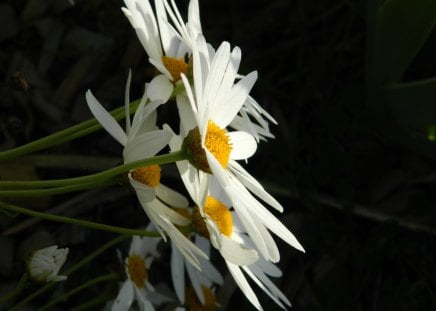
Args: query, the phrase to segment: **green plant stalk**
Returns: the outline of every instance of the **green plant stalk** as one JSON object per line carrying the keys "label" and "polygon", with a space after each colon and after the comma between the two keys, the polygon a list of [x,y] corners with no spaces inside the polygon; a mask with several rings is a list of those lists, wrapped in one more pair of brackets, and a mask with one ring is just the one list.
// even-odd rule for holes
{"label": "green plant stalk", "polygon": [[48,310],[53,306],[56,304],[81,291],[96,284],[107,281],[116,279],[119,277],[118,273],[111,273],[103,275],[102,275],[90,280],[79,286],[53,299],[48,303],[42,307],[38,309],[37,310],[37,311],[41,311]]}
{"label": "green plant stalk", "polygon": [[[60,131],[18,147],[1,152],[0,153],[0,161],[2,161],[43,149],[83,136],[102,128],[101,126],[95,118],[93,118]],[[114,119],[119,120],[123,119],[125,116],[125,108],[122,106],[110,112]],[[130,104],[130,112],[134,114],[141,100],[136,100]]]}
{"label": "green plant stalk", "polygon": [[108,301],[112,298],[113,298],[113,294],[109,293],[106,292],[92,299],[88,300],[85,302],[75,306],[70,309],[70,311],[74,311],[91,310],[96,310],[95,305],[100,305]]}
{"label": "green plant stalk", "polygon": [[[33,188],[56,187],[87,183],[97,183],[111,178],[139,167],[171,163],[187,159],[187,154],[182,150],[181,150],[149,158],[126,163],[102,172],[80,177],[65,179],[48,180],[34,181],[0,181],[0,187],[25,188]],[[15,190],[0,190],[0,196],[5,196]]]}
{"label": "green plant stalk", "polygon": [[65,186],[42,189],[37,189],[15,190],[4,190],[0,191],[0,197],[13,198],[21,197],[19,198],[28,197],[45,196],[49,196],[66,193],[78,191],[106,186],[109,186],[118,182],[114,179],[110,180],[106,180],[94,182],[85,183],[69,185]]}
{"label": "green plant stalk", "polygon": [[43,219],[57,222],[68,223],[77,225],[93,229],[112,232],[120,234],[132,236],[133,235],[151,237],[158,237],[161,235],[159,233],[142,230],[125,228],[87,221],[68,217],[51,214],[47,213],[39,212],[21,207],[6,203],[0,201],[0,208],[19,213]]}
{"label": "green plant stalk", "polygon": [[[73,266],[65,271],[63,275],[69,276],[70,275],[84,266],[102,253],[106,250],[130,237],[126,235],[122,235],[108,242],[101,247],[96,250],[92,253],[84,258]],[[10,309],[10,311],[15,311],[20,310],[20,308],[32,300],[51,288],[55,286],[56,282],[51,282],[46,284],[28,296]]]}
{"label": "green plant stalk", "polygon": [[8,293],[1,297],[0,298],[0,305],[4,305],[7,301],[12,299],[19,295],[21,293],[28,283],[28,278],[26,273],[24,273],[20,279],[17,285],[13,291]]}

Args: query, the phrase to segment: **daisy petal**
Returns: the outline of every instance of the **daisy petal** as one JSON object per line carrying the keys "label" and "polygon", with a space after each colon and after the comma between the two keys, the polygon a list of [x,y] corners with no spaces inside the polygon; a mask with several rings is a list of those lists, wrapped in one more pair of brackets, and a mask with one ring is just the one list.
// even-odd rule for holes
{"label": "daisy petal", "polygon": [[230,155],[230,159],[237,160],[246,159],[250,157],[255,153],[257,148],[257,144],[253,136],[245,132],[239,131],[235,131],[233,132],[229,132],[228,135],[232,144],[232,149]]}
{"label": "daisy petal", "polygon": [[89,108],[94,116],[106,131],[115,139],[122,145],[125,146],[127,142],[127,135],[118,123],[102,106],[96,99],[93,95],[89,89],[86,93],[86,98]]}
{"label": "daisy petal", "polygon": [[156,187],[156,192],[158,197],[164,202],[171,207],[187,207],[189,204],[188,200],[182,195],[168,187],[162,184],[161,184]]}
{"label": "daisy petal", "polygon": [[183,257],[180,252],[175,246],[174,243],[171,243],[172,250],[171,261],[171,272],[173,285],[177,296],[180,302],[184,305],[185,297],[185,289],[184,266],[184,262]]}
{"label": "daisy petal", "polygon": [[155,100],[160,100],[164,102],[167,102],[171,96],[171,95],[173,91],[173,85],[168,79],[165,75],[157,75],[147,86],[147,95],[152,101]]}
{"label": "daisy petal", "polygon": [[225,262],[236,283],[239,287],[245,296],[252,304],[256,309],[260,311],[263,310],[262,306],[261,306],[259,301],[254,292],[247,281],[245,277],[238,266],[233,264],[229,262]]}
{"label": "daisy petal", "polygon": [[254,249],[249,249],[227,237],[223,236],[222,241],[222,246],[220,252],[226,261],[236,265],[241,266],[249,265],[255,262],[258,258],[258,254]]}
{"label": "daisy petal", "polygon": [[134,298],[134,291],[132,282],[128,280],[124,282],[112,306],[111,310],[114,311],[122,311],[129,310],[129,309],[133,302]]}

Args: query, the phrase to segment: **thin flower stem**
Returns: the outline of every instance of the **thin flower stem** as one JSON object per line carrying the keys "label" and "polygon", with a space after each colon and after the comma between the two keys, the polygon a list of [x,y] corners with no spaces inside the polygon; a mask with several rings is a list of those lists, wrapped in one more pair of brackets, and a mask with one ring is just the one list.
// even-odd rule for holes
{"label": "thin flower stem", "polygon": [[130,236],[134,235],[141,236],[154,237],[158,237],[161,235],[159,233],[142,230],[125,228],[87,221],[73,218],[35,211],[3,202],[0,202],[0,208],[6,209],[6,210],[27,215],[48,220],[57,222],[68,223],[99,230],[112,232]]}
{"label": "thin flower stem", "polygon": [[[56,187],[87,183],[95,183],[107,180],[121,174],[136,168],[153,165],[158,165],[176,162],[187,159],[187,155],[184,151],[181,150],[145,159],[138,160],[133,162],[126,163],[105,171],[85,176],[73,178],[52,180],[32,181],[0,181],[0,187],[25,188],[33,188]],[[0,190],[0,197],[5,197],[9,192],[6,190]]]}
{"label": "thin flower stem", "polygon": [[112,298],[113,298],[113,294],[106,292],[94,298],[75,306],[70,309],[70,311],[74,311],[91,310],[97,310],[95,306],[100,305],[108,301]]}
{"label": "thin flower stem", "polygon": [[37,310],[37,311],[41,311],[48,310],[53,306],[58,303],[79,292],[87,288],[99,283],[107,281],[116,279],[119,277],[118,273],[110,273],[108,274],[102,275],[90,280],[89,280],[83,284],[67,292],[54,298],[48,303],[42,307],[38,309]]}
{"label": "thin flower stem", "polygon": [[66,193],[84,190],[94,188],[100,187],[107,186],[114,184],[118,181],[114,179],[110,180],[107,180],[88,183],[74,184],[65,186],[43,189],[9,190],[4,190],[0,191],[0,197],[12,198],[21,197],[19,198],[25,197],[48,196],[56,195]]}
{"label": "thin flower stem", "polygon": [[[129,238],[129,236],[123,235],[115,238],[105,244],[87,256],[70,268],[62,274],[68,276],[70,275],[82,267],[108,249],[121,242]],[[50,282],[35,291],[10,309],[10,311],[15,311],[20,310],[22,306],[23,306],[46,291],[50,289],[55,286],[56,282]]]}
{"label": "thin flower stem", "polygon": [[[85,135],[95,131],[101,128],[101,126],[95,118],[94,118],[75,125],[63,130],[18,147],[1,152],[0,153],[0,161],[2,161],[26,154],[62,143]],[[125,117],[124,106],[111,111],[111,115],[117,120],[121,120]],[[135,112],[141,100],[136,100],[130,104],[130,111],[131,113]]]}
{"label": "thin flower stem", "polygon": [[26,273],[24,273],[20,279],[17,285],[13,291],[1,297],[0,298],[0,305],[5,305],[5,304],[7,301],[12,299],[19,295],[21,293],[28,283],[28,278]]}

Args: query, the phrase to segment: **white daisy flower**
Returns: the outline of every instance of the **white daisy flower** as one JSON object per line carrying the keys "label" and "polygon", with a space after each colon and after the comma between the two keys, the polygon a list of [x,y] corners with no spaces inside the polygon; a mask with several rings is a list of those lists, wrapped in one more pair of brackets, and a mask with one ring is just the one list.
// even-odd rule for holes
{"label": "white daisy flower", "polygon": [[[240,61],[240,51],[237,47],[230,51],[230,46],[227,42],[223,42],[209,63],[209,50],[203,37],[198,35],[198,39],[193,46],[193,73],[194,85],[193,90],[186,77],[182,74],[182,78],[191,107],[192,113],[185,106],[185,111],[181,113],[181,118],[186,115],[185,127],[189,129],[188,123],[193,119],[194,123],[183,143],[183,147],[190,157],[190,164],[184,161],[178,163],[179,170],[187,188],[192,187],[193,181],[196,177],[203,188],[209,178],[215,178],[231,201],[233,207],[258,250],[265,259],[277,262],[280,256],[277,246],[268,230],[272,231],[290,245],[304,252],[301,245],[294,236],[252,193],[269,205],[279,211],[283,211],[283,207],[240,165],[235,161],[249,158],[254,154],[257,148],[257,144],[253,136],[243,131],[227,131],[226,129],[240,110],[257,78],[257,73],[253,72],[242,78],[238,83],[234,84],[235,77]],[[178,143],[172,143],[172,148],[178,148]],[[211,174],[207,176],[203,177],[204,172]],[[193,113],[193,118],[188,117]]]}
{"label": "white daisy flower", "polygon": [[60,248],[59,250],[57,245],[52,246],[35,251],[31,256],[28,262],[28,271],[32,279],[38,282],[57,282],[66,280],[68,276],[60,275],[59,276],[59,272],[66,260],[69,250],[68,248]]}
{"label": "white daisy flower", "polygon": [[[199,268],[198,256],[208,257],[199,249],[177,229],[176,225],[183,226],[187,225],[190,221],[173,210],[171,207],[188,207],[188,202],[185,197],[168,187],[160,183],[161,169],[157,164],[132,170],[128,175],[130,183],[134,189],[143,208],[149,218],[166,240],[165,232],[177,246],[183,255],[194,265]],[[129,115],[129,89],[131,77],[129,73],[126,89],[125,103],[126,111],[126,131],[124,131],[114,118],[102,107],[89,90],[86,94],[87,103],[91,111],[106,131],[120,143],[124,146],[123,155],[125,163],[147,158],[154,156],[167,145],[173,134],[170,128],[164,124],[163,129],[156,129],[156,109],[163,101],[152,101],[147,104],[146,91],[131,123]]]}
{"label": "white daisy flower", "polygon": [[[149,57],[149,62],[157,68],[161,73],[152,80],[148,87],[148,97],[152,99],[160,99],[166,102],[170,97],[173,91],[175,85],[180,79],[180,73],[188,74],[189,60],[191,52],[191,38],[190,33],[201,33],[201,27],[199,13],[198,0],[191,0],[188,9],[188,21],[186,26],[178,9],[173,0],[170,5],[167,0],[155,0],[155,13],[148,0],[125,0],[126,7],[123,7],[122,10],[135,30],[140,41]],[[172,25],[168,20],[168,15],[171,17]],[[187,31],[189,26],[190,32]]]}
{"label": "white daisy flower", "polygon": [[[213,181],[206,190],[208,194],[201,208],[194,209],[192,226],[195,231],[209,238],[215,248],[219,250],[225,261],[227,266],[235,281],[249,301],[259,310],[263,310],[256,295],[247,281],[243,271],[269,296],[281,307],[286,309],[286,306],[290,306],[290,302],[268,277],[268,275],[277,277],[281,275],[280,270],[271,263],[262,258],[258,258],[255,246],[251,239],[246,233],[237,214],[230,211],[231,203],[220,187]],[[190,193],[196,202],[200,202],[204,196],[199,193]],[[197,184],[189,189],[193,192],[201,189],[201,185]]]}
{"label": "white daisy flower", "polygon": [[112,311],[124,311],[129,310],[134,301],[136,300],[139,306],[140,310],[151,311],[155,311],[153,304],[158,304],[164,301],[165,297],[155,292],[153,287],[148,280],[148,272],[153,261],[156,250],[156,246],[159,241],[158,239],[142,238],[137,236],[133,236],[128,256],[125,260],[125,270],[127,277],[126,281],[122,284],[119,292],[111,308]]}

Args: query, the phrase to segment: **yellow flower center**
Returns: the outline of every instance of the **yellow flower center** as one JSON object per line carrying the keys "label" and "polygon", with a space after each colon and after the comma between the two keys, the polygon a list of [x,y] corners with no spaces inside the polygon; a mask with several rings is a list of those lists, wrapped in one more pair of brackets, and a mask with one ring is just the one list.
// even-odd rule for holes
{"label": "yellow flower center", "polygon": [[205,304],[203,305],[198,298],[193,288],[194,287],[188,287],[185,292],[185,305],[188,311],[215,311],[216,309],[216,302],[215,295],[212,290],[207,287],[202,285],[202,289],[205,299]]}
{"label": "yellow flower center", "polygon": [[150,165],[152,166],[148,166],[135,169],[131,174],[132,178],[139,182],[151,187],[154,188],[160,184],[161,173],[161,169],[159,165]]}
{"label": "yellow flower center", "polygon": [[184,58],[173,58],[165,56],[162,56],[162,62],[166,69],[168,70],[172,77],[172,81],[175,83],[181,79],[181,73],[187,75],[188,71],[188,64],[186,63]]}
{"label": "yellow flower center", "polygon": [[[205,146],[208,150],[214,156],[224,169],[226,170],[232,148],[229,137],[226,131],[218,126],[213,121],[209,120],[205,140]],[[208,163],[205,152],[201,145],[201,137],[198,126],[190,131],[185,139],[184,144],[185,149],[189,156],[191,164],[197,168],[211,174],[212,172]]]}
{"label": "yellow flower center", "polygon": [[140,288],[144,287],[145,284],[144,284],[147,279],[148,275],[147,269],[146,269],[144,260],[141,256],[137,255],[130,255],[128,258],[127,263],[127,267],[129,275],[131,280],[135,283],[136,287]]}
{"label": "yellow flower center", "polygon": [[[232,215],[227,206],[218,200],[210,196],[209,195],[206,199],[204,207],[204,213],[210,217],[214,222],[217,226],[220,232],[225,236],[230,237],[232,233]],[[198,208],[199,207],[195,207],[192,216],[193,228],[196,232],[205,237],[209,238],[209,233],[202,217]]]}

